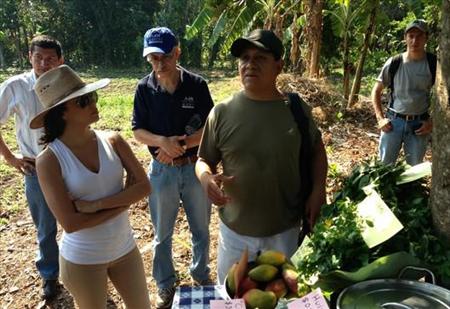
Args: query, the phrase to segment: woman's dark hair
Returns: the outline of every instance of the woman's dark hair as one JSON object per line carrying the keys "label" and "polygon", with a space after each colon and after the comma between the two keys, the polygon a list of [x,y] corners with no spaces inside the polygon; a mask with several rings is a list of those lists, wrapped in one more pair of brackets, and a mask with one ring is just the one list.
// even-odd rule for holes
{"label": "woman's dark hair", "polygon": [[53,141],[62,135],[64,131],[66,124],[65,120],[63,119],[63,115],[66,109],[66,104],[60,104],[50,110],[44,117],[44,134],[40,140],[40,144],[46,145]]}

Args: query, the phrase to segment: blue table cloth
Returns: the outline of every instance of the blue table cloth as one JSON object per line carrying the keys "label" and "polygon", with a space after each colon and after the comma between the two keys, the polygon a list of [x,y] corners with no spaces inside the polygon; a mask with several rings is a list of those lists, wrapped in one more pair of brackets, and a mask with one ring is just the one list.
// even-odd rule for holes
{"label": "blue table cloth", "polygon": [[183,286],[177,287],[172,306],[173,309],[210,309],[210,300],[218,300],[229,299],[226,293],[224,285],[216,285],[214,286],[198,286],[194,287],[188,286]]}

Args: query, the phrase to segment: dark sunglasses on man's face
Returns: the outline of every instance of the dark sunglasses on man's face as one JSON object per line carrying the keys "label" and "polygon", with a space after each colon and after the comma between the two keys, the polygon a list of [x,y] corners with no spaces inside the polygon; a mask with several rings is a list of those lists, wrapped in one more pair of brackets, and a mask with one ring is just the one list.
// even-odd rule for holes
{"label": "dark sunglasses on man's face", "polygon": [[77,105],[83,108],[92,103],[96,103],[98,100],[98,96],[96,92],[92,92],[87,94],[86,94],[77,98],[76,101]]}

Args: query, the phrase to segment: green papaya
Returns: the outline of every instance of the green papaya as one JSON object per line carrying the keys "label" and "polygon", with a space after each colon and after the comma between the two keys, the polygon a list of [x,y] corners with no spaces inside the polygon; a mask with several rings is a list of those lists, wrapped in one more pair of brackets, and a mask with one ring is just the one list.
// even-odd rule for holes
{"label": "green papaya", "polygon": [[238,263],[234,263],[230,268],[228,271],[226,279],[226,286],[231,297],[235,297],[234,296],[236,292],[235,276],[234,275]]}
{"label": "green papaya", "polygon": [[276,294],[271,291],[267,291],[267,292],[257,289],[252,289],[248,291],[243,295],[243,298],[246,304],[247,307],[251,309],[257,308],[262,309],[271,309],[275,308],[277,301]]}
{"label": "green papaya", "polygon": [[272,265],[266,264],[261,264],[263,265],[258,265],[258,266],[249,271],[248,276],[252,279],[258,282],[268,282],[274,279],[278,273],[278,268]]}
{"label": "green papaya", "polygon": [[263,264],[267,264],[275,266],[280,266],[286,262],[286,256],[281,252],[272,250],[268,250],[268,251],[263,252],[258,256],[256,260],[257,264],[261,265]]}
{"label": "green papaya", "polygon": [[281,268],[282,270],[289,269],[296,271],[296,270],[295,266],[290,263],[291,262],[285,262],[287,263],[283,263],[281,266]]}

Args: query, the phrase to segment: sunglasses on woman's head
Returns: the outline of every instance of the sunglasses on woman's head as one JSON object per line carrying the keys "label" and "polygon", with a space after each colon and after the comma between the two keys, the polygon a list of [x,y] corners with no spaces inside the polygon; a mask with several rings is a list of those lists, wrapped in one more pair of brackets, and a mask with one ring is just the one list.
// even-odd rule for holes
{"label": "sunglasses on woman's head", "polygon": [[98,100],[98,96],[96,92],[91,92],[89,93],[84,95],[77,98],[76,101],[77,105],[83,108],[92,103],[96,103]]}

